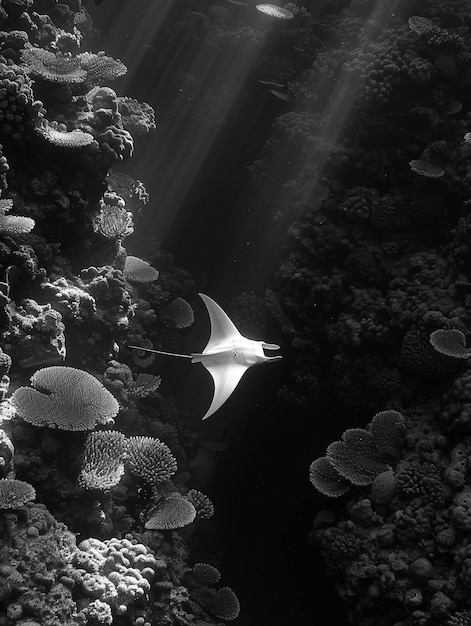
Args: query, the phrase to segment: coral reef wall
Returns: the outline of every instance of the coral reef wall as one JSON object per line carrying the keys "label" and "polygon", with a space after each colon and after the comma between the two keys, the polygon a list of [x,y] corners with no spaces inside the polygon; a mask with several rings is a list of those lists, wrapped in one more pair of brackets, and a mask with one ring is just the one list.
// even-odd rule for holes
{"label": "coral reef wall", "polygon": [[112,89],[112,81],[126,74],[127,66],[98,49],[98,33],[81,1],[7,0],[0,5],[0,291],[1,295],[0,420],[0,625],[58,626],[112,624],[140,626],[182,624],[223,624],[239,616],[239,600],[221,575],[212,503],[205,491],[210,485],[215,452],[189,426],[188,418],[165,388],[165,376],[148,372],[155,356],[125,348],[131,344],[157,348],[177,343],[180,330],[192,326],[196,289],[190,274],[175,267],[170,256],[157,252],[151,260],[127,254],[123,241],[133,233],[136,217],[150,198],[141,182],[111,169],[133,156],[135,135],[156,130],[153,107]]}
{"label": "coral reef wall", "polygon": [[[469,359],[470,308],[469,285],[469,237],[470,45],[469,5],[463,2],[399,2],[384,4],[366,0],[350,2],[330,13],[321,42],[312,53],[312,67],[286,82],[285,93],[291,97],[289,109],[275,120],[269,142],[251,169],[264,197],[272,197],[280,221],[289,228],[289,239],[264,302],[279,323],[288,345],[284,350],[292,365],[290,376],[278,394],[288,410],[310,412],[313,419],[337,425],[335,440],[325,441],[322,453],[314,453],[309,476],[319,495],[312,534],[313,560],[320,550],[353,624],[398,626],[435,625],[460,626],[471,623],[468,569],[470,548],[469,501],[470,468]],[[304,16],[306,28],[316,29],[314,17]],[[283,192],[269,195],[275,179]]]}

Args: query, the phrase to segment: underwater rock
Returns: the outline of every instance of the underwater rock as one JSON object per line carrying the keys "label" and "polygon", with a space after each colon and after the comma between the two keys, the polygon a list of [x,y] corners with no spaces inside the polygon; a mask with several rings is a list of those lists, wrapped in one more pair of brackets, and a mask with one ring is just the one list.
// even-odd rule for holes
{"label": "underwater rock", "polygon": [[6,336],[12,352],[19,365],[24,368],[30,368],[55,364],[63,362],[66,356],[65,326],[62,322],[62,315],[49,304],[40,305],[34,299],[25,299],[18,305],[13,302],[7,304],[6,309],[11,326]]}

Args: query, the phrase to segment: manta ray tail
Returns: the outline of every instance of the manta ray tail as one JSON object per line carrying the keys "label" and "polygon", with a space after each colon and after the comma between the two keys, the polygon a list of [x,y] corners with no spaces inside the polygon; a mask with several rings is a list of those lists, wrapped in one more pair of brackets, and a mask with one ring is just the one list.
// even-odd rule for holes
{"label": "manta ray tail", "polygon": [[170,356],[182,358],[187,358],[192,359],[193,357],[191,355],[183,354],[176,353],[163,351],[136,346],[128,346],[128,348],[140,350],[168,356]]}

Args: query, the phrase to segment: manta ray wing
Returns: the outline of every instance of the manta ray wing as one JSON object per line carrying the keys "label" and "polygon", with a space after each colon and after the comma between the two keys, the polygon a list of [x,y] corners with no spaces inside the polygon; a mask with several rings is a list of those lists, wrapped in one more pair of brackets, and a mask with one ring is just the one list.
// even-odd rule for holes
{"label": "manta ray wing", "polygon": [[206,346],[203,351],[204,355],[212,352],[227,348],[235,339],[242,337],[239,331],[221,307],[213,299],[202,293],[199,294],[206,306],[210,319],[211,330],[210,337]]}
{"label": "manta ray wing", "polygon": [[241,378],[248,368],[244,365],[228,363],[226,364],[206,362],[202,360],[200,361],[212,376],[214,383],[214,395],[210,406],[203,418],[203,420],[209,417],[221,407],[230,396],[237,386]]}

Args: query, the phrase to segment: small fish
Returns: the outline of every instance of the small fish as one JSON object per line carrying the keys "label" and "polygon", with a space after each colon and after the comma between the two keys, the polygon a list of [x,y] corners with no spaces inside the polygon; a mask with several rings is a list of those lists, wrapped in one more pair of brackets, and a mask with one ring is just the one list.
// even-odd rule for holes
{"label": "small fish", "polygon": [[265,85],[271,86],[277,88],[284,88],[285,86],[285,84],[272,81],[264,80],[259,80],[259,83]]}
{"label": "small fish", "polygon": [[129,346],[129,348],[171,356],[189,358],[192,363],[201,363],[212,376],[214,384],[214,392],[212,401],[209,408],[202,419],[206,419],[216,412],[226,401],[234,391],[245,372],[252,366],[281,359],[280,355],[271,357],[265,356],[264,350],[279,350],[280,346],[262,341],[251,340],[241,335],[231,320],[219,305],[207,295],[200,293],[200,296],[205,304],[209,314],[211,330],[209,340],[202,353],[182,354],[167,352],[134,346]]}
{"label": "small fish", "polygon": [[273,89],[271,89],[270,92],[271,93],[278,98],[285,101],[290,101],[291,99],[289,95],[289,94]]}
{"label": "small fish", "polygon": [[463,108],[461,102],[457,101],[451,101],[447,103],[443,109],[443,112],[444,116],[448,116],[453,115],[459,113],[462,109]]}

